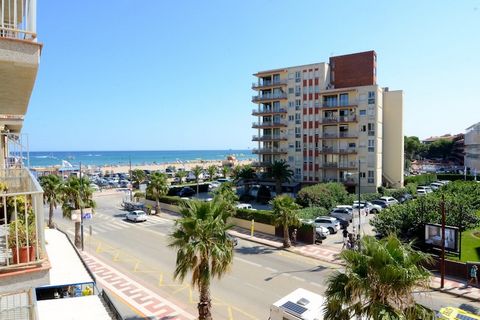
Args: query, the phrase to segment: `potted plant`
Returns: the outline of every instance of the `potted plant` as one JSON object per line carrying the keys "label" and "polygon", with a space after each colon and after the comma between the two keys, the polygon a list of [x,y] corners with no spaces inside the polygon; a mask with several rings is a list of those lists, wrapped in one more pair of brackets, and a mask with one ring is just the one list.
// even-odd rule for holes
{"label": "potted plant", "polygon": [[[8,242],[13,254],[13,264],[25,263],[35,261],[35,248],[36,240],[35,225],[33,221],[28,224],[28,231],[27,229],[27,225],[22,219],[18,219],[11,222],[9,228],[9,237]],[[27,238],[28,240],[28,248],[27,245]]]}

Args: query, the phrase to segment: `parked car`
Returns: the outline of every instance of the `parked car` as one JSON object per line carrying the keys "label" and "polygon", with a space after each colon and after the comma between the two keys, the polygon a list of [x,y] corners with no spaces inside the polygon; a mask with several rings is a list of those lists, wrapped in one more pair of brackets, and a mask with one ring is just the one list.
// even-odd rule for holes
{"label": "parked car", "polygon": [[147,215],[144,211],[140,210],[134,210],[136,211],[128,212],[126,215],[126,219],[134,222],[145,221],[147,220]]}
{"label": "parked car", "polygon": [[93,183],[90,184],[90,189],[92,189],[94,191],[98,191],[100,190],[99,186]]}
{"label": "parked car", "polygon": [[397,200],[400,202],[398,203],[403,203],[409,201],[413,199],[412,195],[408,193],[406,193],[402,195],[397,198]]}
{"label": "parked car", "polygon": [[184,187],[178,192],[178,196],[181,197],[190,197],[196,194],[195,190],[189,187]]}
{"label": "parked car", "polygon": [[327,238],[327,237],[330,233],[327,227],[319,226],[315,228],[315,233],[316,231],[315,237],[315,241],[321,241]]}
{"label": "parked car", "polygon": [[439,182],[434,182],[430,184],[430,188],[434,191],[435,191],[441,188],[444,184]]}
{"label": "parked car", "polygon": [[389,206],[400,203],[396,200],[396,199],[392,197],[384,196],[385,197],[380,197],[379,201],[380,200],[384,200],[388,207]]}
{"label": "parked car", "polygon": [[353,216],[352,211],[346,208],[334,208],[329,214],[330,216],[341,219],[347,221],[351,222],[353,220]]}
{"label": "parked car", "polygon": [[338,232],[341,228],[339,220],[333,217],[317,217],[314,221],[315,227],[317,227],[321,226],[326,228],[329,230],[330,234],[334,234]]}
{"label": "parked car", "polygon": [[434,191],[428,186],[418,186],[417,189],[417,195],[419,191],[423,191],[420,193],[425,194],[430,193]]}
{"label": "parked car", "polygon": [[239,205],[238,203],[235,207],[239,209],[244,209],[253,210],[257,210],[250,205],[252,204],[240,203]]}
{"label": "parked car", "polygon": [[[360,203],[367,207],[368,213],[376,214],[380,212],[383,208],[381,205],[375,204],[371,202],[367,201],[361,201]],[[353,207],[358,204],[358,200],[353,202]]]}
{"label": "parked car", "polygon": [[386,202],[384,200],[376,199],[378,200],[374,200],[370,201],[373,203],[371,204],[377,205],[381,207],[382,207],[382,209],[386,208],[388,206]]}

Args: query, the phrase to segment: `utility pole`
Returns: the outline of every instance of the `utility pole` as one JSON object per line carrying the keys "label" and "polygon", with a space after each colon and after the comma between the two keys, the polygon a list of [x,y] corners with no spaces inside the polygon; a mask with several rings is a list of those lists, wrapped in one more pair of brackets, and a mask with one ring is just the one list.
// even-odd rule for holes
{"label": "utility pole", "polygon": [[130,183],[131,181],[130,186],[131,184],[130,191],[130,200],[132,203],[133,199],[133,195],[132,193],[133,185],[132,172],[131,165],[131,157],[129,154],[129,173]]}
{"label": "utility pole", "polygon": [[81,161],[79,166],[80,174],[80,202],[79,200],[80,207],[81,225],[81,249],[83,252],[84,248],[84,232],[83,213],[83,207],[82,203],[83,199],[83,189],[82,170],[82,166]]}
{"label": "utility pole", "polygon": [[442,220],[441,241],[441,263],[440,267],[441,275],[441,284],[440,286],[442,290],[444,288],[445,268],[445,226],[446,222],[445,205],[444,195],[442,195],[441,210],[442,216]]}
{"label": "utility pole", "polygon": [[361,181],[360,162],[360,158],[358,161],[358,213],[359,217],[358,226],[358,237],[356,238],[360,238],[361,218]]}

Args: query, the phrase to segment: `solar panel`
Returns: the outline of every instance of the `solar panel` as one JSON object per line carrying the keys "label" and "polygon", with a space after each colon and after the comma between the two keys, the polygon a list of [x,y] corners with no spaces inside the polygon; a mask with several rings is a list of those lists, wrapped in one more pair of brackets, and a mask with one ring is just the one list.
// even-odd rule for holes
{"label": "solar panel", "polygon": [[305,311],[309,310],[308,309],[293,302],[289,301],[288,301],[281,306],[281,307],[285,309],[286,311],[294,314],[295,315],[302,315]]}

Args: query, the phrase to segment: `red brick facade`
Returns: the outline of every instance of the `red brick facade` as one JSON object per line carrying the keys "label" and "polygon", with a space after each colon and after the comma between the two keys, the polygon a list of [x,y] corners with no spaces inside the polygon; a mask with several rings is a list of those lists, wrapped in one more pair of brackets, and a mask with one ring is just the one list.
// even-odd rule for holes
{"label": "red brick facade", "polygon": [[343,88],[359,86],[372,85],[376,84],[376,55],[375,51],[364,52],[340,56],[332,57],[329,59],[331,70],[331,81],[335,88]]}

